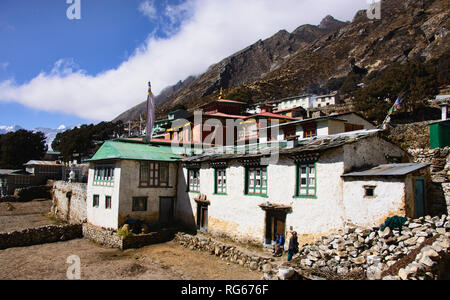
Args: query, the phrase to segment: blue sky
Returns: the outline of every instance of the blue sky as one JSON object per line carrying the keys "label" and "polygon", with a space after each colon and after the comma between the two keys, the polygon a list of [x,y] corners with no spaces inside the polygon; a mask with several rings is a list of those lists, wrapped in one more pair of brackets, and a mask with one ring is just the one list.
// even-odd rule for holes
{"label": "blue sky", "polygon": [[[64,0],[1,0],[0,5],[0,44],[4,45],[0,49],[0,82],[13,76],[17,84],[24,84],[42,71],[50,71],[53,67],[54,63],[61,58],[76,58],[76,67],[82,66],[83,70],[90,74],[95,74],[116,67],[127,58],[146,39],[150,32],[157,31],[157,35],[163,37],[167,35],[156,24],[138,10],[141,0],[81,0],[81,20],[69,20],[65,14],[70,5]],[[61,124],[72,124],[85,123],[94,121],[72,115],[33,109],[17,103],[0,103],[0,125],[19,124],[25,128],[44,127],[57,127]],[[164,1],[158,1],[156,5],[162,5]],[[180,1],[165,1],[171,3],[176,3]]]}
{"label": "blue sky", "polygon": [[208,66],[261,39],[269,37],[281,29],[293,30],[304,23],[317,24],[329,13],[342,20],[351,20],[356,11],[367,6],[366,0],[282,0],[278,1],[258,0],[81,0],[81,20],[69,20],[65,14],[70,5],[64,0],[0,0],[0,125],[20,125],[26,128],[45,127],[56,128],[61,124],[72,125],[110,120],[127,109],[145,100],[147,80],[152,80],[155,94],[165,87],[189,76],[204,72]]}

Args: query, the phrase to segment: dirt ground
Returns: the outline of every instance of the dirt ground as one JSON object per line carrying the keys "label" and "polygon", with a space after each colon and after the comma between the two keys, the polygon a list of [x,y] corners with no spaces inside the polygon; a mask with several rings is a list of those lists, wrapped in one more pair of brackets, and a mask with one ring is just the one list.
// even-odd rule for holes
{"label": "dirt ground", "polygon": [[123,251],[103,247],[85,239],[79,239],[70,241],[19,248],[12,248],[0,251],[0,280],[28,279],[47,280],[62,280],[67,279],[66,274],[69,265],[66,261],[69,256],[76,255],[80,257],[81,265],[81,280],[87,280],[260,280],[263,273],[249,270],[241,266],[228,263],[215,256],[202,252],[198,252],[187,249],[172,241],[167,243],[149,246],[143,248]]}
{"label": "dirt ground", "polygon": [[55,221],[45,216],[45,214],[49,213],[53,202],[50,199],[45,201],[35,201],[24,203],[0,203],[0,232],[8,232],[21,230],[48,225],[55,224]]}

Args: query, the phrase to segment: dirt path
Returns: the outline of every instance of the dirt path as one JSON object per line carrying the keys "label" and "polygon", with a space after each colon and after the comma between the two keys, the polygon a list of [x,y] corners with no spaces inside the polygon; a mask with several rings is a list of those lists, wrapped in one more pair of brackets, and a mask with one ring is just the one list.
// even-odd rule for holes
{"label": "dirt path", "polygon": [[85,239],[19,248],[13,248],[0,251],[0,280],[19,279],[66,279],[66,273],[69,265],[66,261],[68,256],[75,255],[80,256],[81,264],[81,279],[102,280],[106,279],[119,280],[137,279],[158,280],[259,280],[263,275],[258,272],[253,272],[238,265],[228,264],[217,257],[187,249],[174,242],[149,246],[141,249],[122,251],[99,246]]}
{"label": "dirt path", "polygon": [[46,201],[35,201],[24,203],[0,203],[0,232],[8,232],[21,230],[53,224],[56,222],[44,216],[45,214],[49,213],[52,205],[51,199]]}

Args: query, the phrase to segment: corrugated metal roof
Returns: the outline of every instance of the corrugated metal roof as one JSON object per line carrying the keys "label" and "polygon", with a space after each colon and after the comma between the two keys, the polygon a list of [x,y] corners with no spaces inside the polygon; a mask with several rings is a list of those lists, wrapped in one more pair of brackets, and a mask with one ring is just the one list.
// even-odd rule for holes
{"label": "corrugated metal roof", "polygon": [[36,165],[45,166],[62,166],[62,164],[55,161],[44,161],[32,160],[23,165],[28,166]]}
{"label": "corrugated metal roof", "polygon": [[429,166],[431,164],[423,163],[406,163],[402,164],[387,164],[378,166],[370,169],[357,172],[353,172],[342,175],[342,177],[355,177],[360,176],[364,177],[369,176],[401,176],[406,175],[413,172]]}
{"label": "corrugated metal roof", "polygon": [[165,146],[154,145],[142,143],[123,142],[111,141],[106,141],[102,146],[89,161],[96,161],[116,159],[142,160],[155,161],[175,161],[183,158],[183,157],[173,152],[171,147]]}

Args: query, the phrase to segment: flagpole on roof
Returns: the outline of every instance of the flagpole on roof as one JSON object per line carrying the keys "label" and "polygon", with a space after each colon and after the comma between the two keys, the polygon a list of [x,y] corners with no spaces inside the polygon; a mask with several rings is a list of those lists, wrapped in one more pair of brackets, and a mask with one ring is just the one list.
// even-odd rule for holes
{"label": "flagpole on roof", "polygon": [[148,88],[147,107],[147,116],[146,133],[146,137],[151,140],[153,135],[153,130],[155,119],[155,107],[154,96],[151,89],[151,83],[149,80],[148,84]]}

